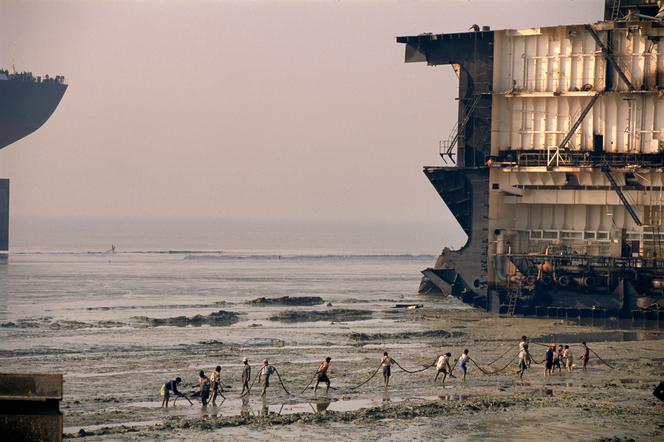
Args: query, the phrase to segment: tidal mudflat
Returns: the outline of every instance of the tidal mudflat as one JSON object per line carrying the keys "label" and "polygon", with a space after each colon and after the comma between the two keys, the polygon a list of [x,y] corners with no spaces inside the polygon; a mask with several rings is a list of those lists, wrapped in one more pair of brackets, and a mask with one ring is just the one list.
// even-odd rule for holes
{"label": "tidal mudflat", "polygon": [[[0,363],[6,371],[56,371],[65,373],[65,398],[62,403],[67,438],[108,439],[331,439],[375,440],[388,437],[397,440],[521,440],[537,438],[577,440],[661,440],[664,436],[664,405],[651,392],[664,377],[664,343],[659,325],[605,321],[582,324],[574,320],[500,318],[472,310],[452,299],[416,295],[418,272],[431,258],[413,256],[303,257],[216,257],[188,259],[186,254],[123,254],[115,255],[55,254],[51,255],[20,255],[2,268],[7,294],[0,310]],[[584,340],[611,368],[592,355],[588,369],[544,378],[542,365],[533,364],[520,382],[515,375],[519,336],[529,335],[534,360],[542,360],[546,342],[570,344],[578,363],[579,343]],[[376,369],[384,350],[411,372],[431,365],[437,355],[448,350],[456,357],[465,349],[486,373],[508,366],[497,374],[484,374],[472,364],[465,384],[457,377],[435,385],[433,367],[412,375],[394,367],[389,390],[384,390],[380,374],[357,389]],[[265,357],[278,369],[289,396],[274,378],[266,398],[261,400],[257,387],[248,397],[240,398],[241,358],[247,356],[256,372]],[[203,408],[195,398],[197,370],[210,370],[220,364],[226,401]],[[181,400],[167,409],[160,408],[159,387],[174,376],[183,377],[183,391],[191,395],[195,406]],[[303,390],[322,358],[331,357],[332,391]],[[394,308],[398,304],[424,304],[418,309]]]}

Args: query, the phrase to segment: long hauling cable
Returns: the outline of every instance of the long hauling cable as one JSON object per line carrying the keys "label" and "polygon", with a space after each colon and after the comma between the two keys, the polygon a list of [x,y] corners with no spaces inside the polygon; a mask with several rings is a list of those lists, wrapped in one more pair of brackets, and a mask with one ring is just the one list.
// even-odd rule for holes
{"label": "long hauling cable", "polygon": [[370,377],[363,382],[356,386],[350,388],[350,390],[354,390],[364,385],[373,379],[377,373],[378,373],[381,368],[382,364],[377,367],[377,368]]}
{"label": "long hauling cable", "polygon": [[407,373],[412,374],[418,373],[429,369],[430,368],[434,367],[436,363],[436,361],[435,361],[431,364],[423,368],[416,370],[409,370],[402,367],[396,360],[392,359],[392,363],[393,362],[402,370]]}
{"label": "long hauling cable", "polygon": [[273,367],[275,372],[277,375],[280,383],[284,391],[289,395],[291,395],[291,394],[286,388],[283,382],[279,372],[276,368],[277,367]]}

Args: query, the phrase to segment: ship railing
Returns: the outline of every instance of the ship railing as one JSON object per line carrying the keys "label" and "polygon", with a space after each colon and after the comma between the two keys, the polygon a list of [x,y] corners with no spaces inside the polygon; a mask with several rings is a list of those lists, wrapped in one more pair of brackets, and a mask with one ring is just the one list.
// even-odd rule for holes
{"label": "ship railing", "polygon": [[[640,153],[634,152],[598,153],[588,150],[565,150],[560,152],[560,160],[559,165],[586,167],[605,167],[614,168],[627,167],[636,165],[644,167],[664,167],[664,153]],[[505,150],[500,152],[496,159],[496,164],[511,165],[523,167],[547,166],[554,159],[556,146],[545,149],[535,149]]]}
{"label": "ship railing", "polygon": [[526,253],[509,253],[498,254],[495,256],[503,256],[509,259],[516,260],[525,260],[539,264],[546,261],[555,264],[562,263],[566,265],[575,265],[591,267],[604,267],[620,269],[636,268],[664,270],[664,258],[646,257],[620,257],[600,255],[581,255],[572,253],[560,254]]}

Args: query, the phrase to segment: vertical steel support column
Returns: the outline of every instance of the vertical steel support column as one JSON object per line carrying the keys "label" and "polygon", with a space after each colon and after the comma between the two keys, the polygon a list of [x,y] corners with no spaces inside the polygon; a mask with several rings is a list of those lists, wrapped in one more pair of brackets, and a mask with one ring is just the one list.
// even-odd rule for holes
{"label": "vertical steel support column", "polygon": [[0,258],[8,252],[9,246],[9,179],[0,179]]}

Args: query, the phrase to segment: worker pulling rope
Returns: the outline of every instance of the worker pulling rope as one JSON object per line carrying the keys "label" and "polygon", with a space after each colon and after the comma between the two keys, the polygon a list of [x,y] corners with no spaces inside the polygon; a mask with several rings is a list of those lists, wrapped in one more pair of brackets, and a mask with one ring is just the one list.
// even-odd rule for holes
{"label": "worker pulling rope", "polygon": [[242,398],[248,395],[251,391],[251,390],[255,383],[258,378],[259,378],[262,371],[262,367],[258,372],[256,376],[254,378],[251,384],[246,392],[240,395],[241,399]]}
{"label": "worker pulling rope", "polygon": [[[589,347],[588,346],[588,350],[592,353],[604,364],[611,369],[615,369],[615,367],[610,364],[603,359],[602,359],[600,355],[595,352],[594,350]],[[540,343],[534,342],[533,344],[545,347],[549,347],[550,345],[551,344]],[[538,362],[534,360],[532,361],[536,364],[540,364],[543,362]],[[578,346],[582,344],[572,344]]]}

